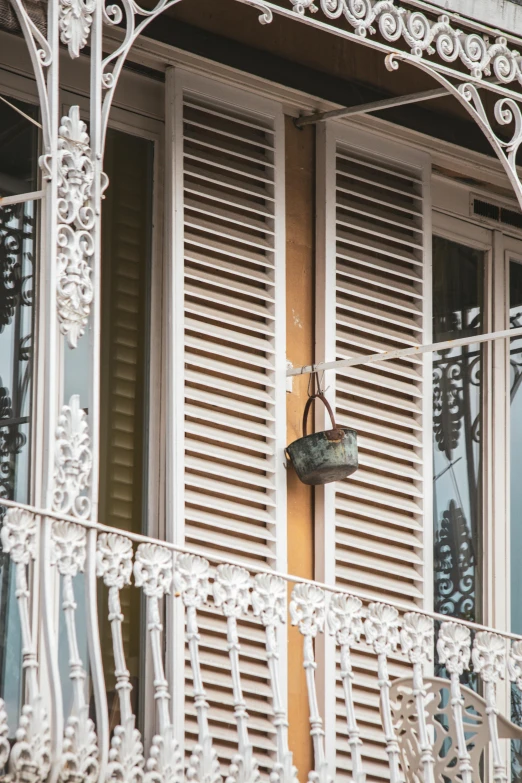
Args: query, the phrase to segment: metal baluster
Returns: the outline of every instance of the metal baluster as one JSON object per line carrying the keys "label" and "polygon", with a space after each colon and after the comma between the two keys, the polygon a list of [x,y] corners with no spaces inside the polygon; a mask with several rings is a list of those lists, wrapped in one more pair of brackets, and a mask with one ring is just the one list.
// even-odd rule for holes
{"label": "metal baluster", "polygon": [[197,783],[221,783],[222,778],[219,763],[208,725],[208,705],[203,683],[199,654],[199,631],[196,611],[206,603],[210,591],[209,576],[210,567],[208,561],[203,558],[192,555],[179,555],[176,560],[174,574],[174,583],[176,591],[180,593],[186,609],[187,640],[193,677],[194,701],[198,724],[198,742],[192,752],[186,774],[188,780]]}
{"label": "metal baluster", "polygon": [[387,663],[387,655],[396,650],[399,639],[398,612],[394,607],[380,603],[373,603],[369,605],[367,618],[364,623],[365,633],[367,642],[372,646],[377,656],[378,668],[378,684],[380,692],[380,698],[381,714],[390,769],[390,783],[399,783],[400,778],[399,761],[399,748],[392,720],[389,695],[390,682]]}
{"label": "metal baluster", "polygon": [[485,687],[484,691],[492,751],[493,767],[493,783],[506,783],[508,779],[506,768],[501,755],[498,731],[497,717],[499,712],[496,701],[496,685],[499,679],[504,679],[506,663],[506,641],[502,636],[488,631],[481,631],[476,634],[472,651],[472,660],[475,673],[480,674]]}
{"label": "metal baluster", "polygon": [[35,559],[36,553],[37,525],[34,515],[21,509],[12,508],[7,511],[0,534],[3,551],[9,554],[16,569],[16,596],[19,610],[22,642],[23,668],[26,674],[27,700],[22,709],[16,740],[10,754],[8,769],[14,783],[21,783],[26,780],[45,780],[50,770],[50,757],[51,743],[48,717],[39,688],[38,675],[38,661],[29,616],[29,594],[27,572],[31,561]]}
{"label": "metal baluster", "polygon": [[284,702],[281,693],[281,687],[279,679],[279,649],[277,635],[278,626],[286,621],[286,600],[287,586],[285,581],[279,577],[266,574],[258,574],[254,580],[254,587],[252,593],[252,603],[254,615],[259,616],[265,628],[265,639],[269,671],[272,690],[272,698],[274,713],[274,724],[277,736],[277,760],[273,770],[277,777],[279,783],[295,783],[297,779],[297,770],[293,763],[293,756],[288,747],[288,718]]}
{"label": "metal baluster", "polygon": [[132,542],[123,536],[112,534],[103,534],[98,537],[97,548],[97,576],[102,577],[109,590],[108,605],[115,665],[116,689],[118,694],[120,709],[120,725],[115,727],[111,744],[107,774],[107,781],[125,781],[125,783],[141,783],[144,774],[143,769],[144,765],[143,748],[140,731],[135,726],[136,720],[132,710],[130,694],[132,690],[129,673],[126,664],[122,633],[123,614],[121,609],[120,590],[131,582],[132,566]]}
{"label": "metal baluster", "polygon": [[138,587],[142,587],[147,600],[148,627],[153,661],[155,698],[157,708],[158,732],[153,738],[149,756],[146,766],[145,783],[181,783],[183,776],[183,765],[178,742],[175,738],[169,710],[170,696],[168,690],[168,683],[165,676],[162,653],[162,636],[163,626],[161,622],[159,602],[170,590],[172,579],[172,553],[164,547],[153,544],[140,544],[136,552],[134,571],[135,582]]}
{"label": "metal baluster", "polygon": [[410,612],[404,615],[400,636],[402,650],[407,656],[413,667],[413,695],[416,705],[420,751],[421,755],[420,761],[422,766],[424,783],[434,783],[434,759],[432,743],[429,736],[426,718],[426,690],[424,686],[423,671],[424,664],[432,659],[432,653],[434,641],[434,624],[431,618],[420,613]]}
{"label": "metal baluster", "polygon": [[470,754],[466,742],[465,731],[463,719],[464,699],[461,692],[460,677],[464,671],[469,669],[471,649],[471,637],[469,629],[465,626],[451,622],[443,622],[439,631],[437,643],[437,650],[439,661],[446,669],[450,676],[451,686],[451,705],[456,728],[457,751],[459,762],[459,774],[463,783],[472,783],[473,771]]}
{"label": "metal baluster", "polygon": [[240,567],[231,565],[221,565],[217,567],[213,590],[215,605],[221,608],[227,620],[227,644],[231,668],[233,695],[238,736],[238,753],[233,757],[226,783],[258,783],[260,777],[258,763],[253,754],[253,749],[248,736],[248,715],[242,691],[239,658],[240,647],[236,620],[247,613],[250,602],[250,592],[251,582],[249,572]]}
{"label": "metal baluster", "polygon": [[[310,716],[311,733],[314,751],[314,770],[310,772],[308,778],[311,783],[331,783],[332,779],[328,773],[328,764],[325,757],[325,752],[323,722],[319,712],[315,678],[316,666],[313,641],[319,632],[323,632],[325,619],[325,595],[323,590],[310,584],[297,584],[292,591],[292,599],[289,606],[292,624],[297,626],[304,639],[304,666],[307,684]],[[331,672],[331,676],[335,677],[335,672]]]}
{"label": "metal baluster", "polygon": [[327,623],[330,633],[335,636],[337,643],[340,647],[340,664],[341,678],[343,685],[348,732],[348,742],[350,749],[352,764],[352,776],[354,783],[364,783],[366,777],[363,768],[361,753],[362,743],[356,717],[352,690],[353,674],[350,649],[359,641],[363,629],[362,614],[362,602],[356,597],[343,594],[334,594],[331,598],[327,615]]}
{"label": "metal baluster", "polygon": [[64,782],[80,780],[84,783],[97,783],[99,771],[99,753],[94,723],[89,717],[89,707],[85,698],[85,688],[86,672],[79,652],[76,629],[76,613],[77,605],[75,600],[73,580],[85,567],[87,537],[85,528],[75,523],[58,521],[52,524],[52,546],[51,563],[56,566],[62,578],[62,604],[65,620],[69,653],[69,675],[73,688],[73,705],[64,732],[64,739],[59,779]]}

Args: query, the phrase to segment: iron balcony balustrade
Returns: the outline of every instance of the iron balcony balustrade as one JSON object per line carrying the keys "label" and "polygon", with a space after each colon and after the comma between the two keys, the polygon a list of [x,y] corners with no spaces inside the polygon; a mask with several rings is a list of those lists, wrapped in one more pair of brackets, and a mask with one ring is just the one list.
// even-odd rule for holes
{"label": "iron balcony balustrade", "polygon": [[[264,778],[276,783],[306,780],[328,783],[336,776],[334,753],[327,751],[318,695],[317,650],[330,643],[338,665],[324,671],[325,689],[335,694],[344,716],[342,732],[338,727],[335,752],[345,751],[352,780],[362,783],[368,775],[369,757],[355,690],[373,687],[381,723],[374,730],[380,735],[392,783],[403,781],[478,780],[482,763],[486,779],[499,783],[509,779],[509,738],[522,739],[522,731],[501,714],[511,687],[512,705],[521,704],[522,672],[522,637],[427,612],[407,610],[395,603],[381,603],[318,583],[267,571],[249,571],[236,563],[214,562],[165,542],[54,513],[7,501],[1,533],[2,545],[15,571],[17,600],[21,626],[25,695],[17,726],[8,726],[4,702],[0,702],[0,767],[3,781],[144,781],[148,783],[194,781],[259,781]],[[302,639],[314,763],[313,770],[296,770],[288,744],[287,684],[280,668],[288,623],[297,626]],[[152,739],[143,741],[132,705],[121,593],[137,590],[146,608],[146,642],[153,672],[149,682],[154,710]],[[227,753],[215,742],[202,662],[200,618],[210,609],[218,619],[216,643],[229,658],[231,719],[236,729]],[[253,623],[266,653],[261,664],[268,691],[266,720],[272,725],[274,752],[264,754],[254,750],[243,688],[246,674],[240,639],[241,623]],[[92,652],[99,648],[100,630],[95,611],[81,605],[76,578],[81,571],[96,592],[105,584],[118,720],[110,732],[106,693],[94,688],[95,712],[87,700],[86,680],[96,672],[98,681],[104,681],[103,659]],[[196,739],[183,738],[183,716],[174,714],[175,694],[166,676],[165,662],[175,645],[183,645],[184,634],[189,668],[188,711],[196,715]],[[59,627],[65,627],[72,698],[69,714],[63,715],[57,640]],[[43,594],[40,581],[54,581],[57,606],[35,606]],[[172,605],[182,609],[184,628],[178,637],[169,626]],[[80,656],[79,629],[86,623],[91,655],[87,661]],[[53,623],[46,638],[56,640],[41,653],[39,624]],[[371,662],[362,675],[357,660],[363,655]]]}

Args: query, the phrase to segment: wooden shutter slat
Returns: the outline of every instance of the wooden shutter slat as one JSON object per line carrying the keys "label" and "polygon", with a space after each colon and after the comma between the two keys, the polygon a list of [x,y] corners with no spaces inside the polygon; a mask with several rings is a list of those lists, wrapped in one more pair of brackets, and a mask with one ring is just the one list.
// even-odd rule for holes
{"label": "wooden shutter slat", "polygon": [[[183,87],[182,98],[183,232],[182,274],[177,278],[183,294],[183,351],[179,364],[183,377],[183,453],[184,542],[203,556],[215,554],[244,563],[248,567],[275,567],[285,498],[282,492],[284,469],[280,435],[284,414],[284,345],[279,335],[284,333],[284,318],[278,317],[284,296],[283,256],[276,251],[280,228],[277,206],[283,194],[276,165],[282,118],[274,106],[274,116],[245,106],[244,94],[231,89],[227,100],[207,97],[204,91]],[[237,732],[224,616],[205,609],[200,615],[200,646],[203,680],[208,702],[211,733],[222,765],[228,764],[237,751]],[[241,644],[241,683],[250,717],[248,731],[263,775],[267,780],[276,748],[264,633],[257,618],[238,621]],[[187,660],[185,680],[187,753],[197,740],[197,724],[192,696],[192,675]]]}

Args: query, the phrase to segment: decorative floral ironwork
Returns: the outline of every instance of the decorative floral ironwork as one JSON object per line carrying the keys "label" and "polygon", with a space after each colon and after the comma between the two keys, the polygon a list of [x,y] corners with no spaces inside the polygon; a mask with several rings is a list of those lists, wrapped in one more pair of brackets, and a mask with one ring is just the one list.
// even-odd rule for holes
{"label": "decorative floral ironwork", "polygon": [[183,764],[178,744],[174,737],[172,725],[168,725],[162,734],[153,736],[150,752],[146,767],[146,772],[144,778],[144,783],[182,783],[183,779]]}
{"label": "decorative floral ironwork", "polygon": [[472,783],[473,777],[473,768],[468,743],[464,724],[465,704],[460,681],[463,675],[469,668],[471,652],[471,634],[469,628],[458,623],[446,621],[440,626],[437,643],[437,652],[439,664],[445,667],[451,681],[451,704],[452,714],[456,729],[456,740],[458,760],[458,770],[463,783]]}
{"label": "decorative floral ironwork", "polygon": [[173,577],[173,554],[165,547],[153,544],[140,544],[136,553],[134,567],[135,584],[142,588],[147,600],[148,610],[148,631],[150,639],[154,672],[154,694],[158,719],[158,734],[153,737],[143,783],[182,783],[183,773],[183,765],[179,746],[175,737],[169,711],[169,701],[168,682],[165,677],[162,656],[162,633],[163,629],[159,608],[159,600],[170,591]]}
{"label": "decorative floral ironwork", "polygon": [[412,664],[422,664],[433,659],[434,633],[434,621],[429,617],[420,613],[413,612],[409,612],[404,615],[400,636],[401,647],[403,652]]}
{"label": "decorative floral ironwork", "polygon": [[9,554],[13,563],[24,567],[29,565],[30,561],[35,559],[36,553],[36,544],[37,526],[35,516],[27,511],[17,508],[10,508],[7,512],[0,530],[0,537],[4,553]]}
{"label": "decorative floral ironwork", "polygon": [[428,781],[434,781],[434,770],[435,760],[433,750],[433,744],[427,721],[426,701],[427,691],[424,683],[423,668],[424,664],[433,659],[434,627],[433,619],[420,613],[409,612],[404,615],[400,636],[401,646],[403,652],[408,658],[413,667],[412,696],[415,702],[417,710],[417,726],[420,757],[420,765],[423,770],[423,780]]}
{"label": "decorative floral ironwork", "polygon": [[99,535],[97,543],[97,575],[103,578],[105,584],[109,589],[108,607],[109,611],[109,621],[112,627],[112,633],[116,680],[116,690],[119,696],[121,723],[114,729],[109,756],[107,781],[122,783],[142,783],[144,775],[144,765],[143,746],[140,733],[135,724],[135,716],[132,711],[130,696],[132,689],[129,672],[126,665],[122,631],[123,616],[120,599],[120,590],[131,582],[133,552],[131,540],[123,536],[111,533]]}
{"label": "decorative floral ironwork", "polygon": [[133,553],[131,540],[123,536],[111,533],[109,534],[102,534],[98,537],[97,546],[97,576],[102,577],[107,587],[111,588],[115,588],[119,591],[126,585],[130,584],[132,571],[132,561]]}
{"label": "decorative floral ironwork", "polygon": [[361,600],[357,597],[344,594],[336,594],[331,598],[327,615],[327,622],[330,633],[334,634],[338,644],[352,646],[359,641],[363,628],[363,613]]}
{"label": "decorative floral ironwork", "polygon": [[94,723],[89,717],[89,708],[85,701],[84,684],[86,677],[85,669],[79,654],[76,629],[76,612],[77,606],[74,595],[73,578],[85,568],[87,534],[85,527],[71,522],[55,521],[52,526],[52,538],[51,563],[57,566],[58,571],[63,578],[62,587],[62,606],[65,618],[69,651],[69,676],[73,686],[74,698],[72,714],[68,718],[65,730],[60,769],[60,783],[76,783],[79,779],[83,783],[96,783],[99,771],[99,753]]}
{"label": "decorative floral ironwork", "polygon": [[86,554],[86,529],[80,525],[68,522],[57,521],[53,523],[52,530],[52,538],[53,542],[51,563],[57,565],[60,575],[74,577],[84,569]]}
{"label": "decorative floral ironwork", "polygon": [[71,58],[75,58],[79,57],[81,51],[87,43],[92,22],[92,15],[96,6],[95,0],[60,0],[59,9],[59,13],[60,39],[68,48]]}
{"label": "decorative floral ironwork", "polygon": [[309,774],[309,783],[332,783],[325,752],[324,741],[323,720],[318,709],[315,671],[316,666],[313,640],[323,631],[325,622],[325,595],[324,590],[313,584],[298,583],[293,589],[289,608],[292,624],[297,626],[304,638],[303,647],[303,663],[309,696],[309,717],[314,749],[314,768]]}
{"label": "decorative floral ironwork", "polygon": [[257,760],[254,756],[248,733],[248,716],[242,692],[239,658],[240,647],[237,622],[240,617],[247,614],[250,600],[251,577],[247,570],[238,566],[228,565],[218,565],[213,588],[214,604],[220,608],[227,619],[227,639],[233,687],[234,711],[236,720],[238,740],[238,751],[233,757],[225,783],[259,783],[260,777]]}
{"label": "decorative floral ironwork", "polygon": [[318,0],[292,0],[295,11],[302,16],[307,10],[315,14],[320,8],[326,17],[332,20],[342,17],[353,27],[356,34],[362,38],[379,33],[387,42],[396,44],[402,40],[414,58],[422,58],[425,54],[432,56],[436,54],[445,63],[453,63],[459,60],[475,79],[493,74],[502,83],[517,81],[522,84],[522,69],[519,52],[509,48],[506,37],[499,35],[492,41],[474,31],[466,32],[454,25],[449,15],[443,14],[434,19],[416,9],[411,10],[389,0]]}
{"label": "decorative floral ironwork", "polygon": [[55,486],[53,502],[53,509],[67,514],[71,513],[78,517],[86,518],[89,514],[91,507],[90,497],[81,493],[89,487],[90,483],[92,464],[92,454],[86,414],[81,408],[79,395],[72,395],[68,405],[63,406],[58,422],[55,447],[55,470],[54,474]]}
{"label": "decorative floral ironwork", "polygon": [[396,608],[387,604],[379,603],[373,603],[369,605],[367,616],[364,622],[364,628],[367,642],[372,646],[377,655],[388,655],[396,650],[400,639],[399,628],[399,619],[398,612]]}
{"label": "decorative floral ironwork", "polygon": [[480,674],[484,685],[484,692],[489,729],[491,740],[491,749],[494,783],[507,783],[508,777],[500,749],[498,723],[497,684],[500,679],[504,679],[506,666],[506,641],[501,635],[486,631],[480,631],[475,636],[472,652],[472,660],[475,673]]}
{"label": "decorative floral ironwork", "polygon": [[400,638],[398,610],[394,607],[383,603],[370,603],[364,625],[366,641],[373,649],[377,656],[378,668],[378,680],[380,692],[380,704],[390,771],[390,783],[399,783],[400,778],[399,759],[400,753],[392,717],[389,693],[390,683],[387,661],[388,656],[396,650]]}
{"label": "decorative floral ironwork", "polygon": [[[68,116],[62,117],[58,142],[58,206],[57,299],[57,313],[62,334],[66,335],[69,346],[75,348],[87,325],[93,295],[90,262],[94,252],[93,229],[95,222],[95,212],[93,204],[93,186],[94,172],[86,125],[80,118],[79,106],[72,106]],[[42,167],[49,177],[49,162],[44,155]],[[81,4],[83,0],[70,0]]]}
{"label": "decorative floral ironwork", "polygon": [[51,766],[51,743],[49,721],[40,696],[36,696],[30,703],[23,706],[18,729],[16,733],[16,741],[11,750],[8,765],[9,776],[8,780],[14,783],[23,783],[27,780],[46,780]]}
{"label": "decorative floral ironwork", "polygon": [[468,628],[458,623],[450,622],[443,622],[440,628],[437,641],[437,651],[439,663],[444,666],[450,675],[456,674],[460,677],[469,667],[471,651],[471,635]]}
{"label": "decorative floral ironwork", "polygon": [[83,705],[78,716],[73,716],[69,718],[65,729],[59,783],[75,783],[79,780],[83,783],[96,783],[98,779],[99,769],[98,757],[99,753],[94,725],[93,721],[87,717],[88,709],[87,705]]}
{"label": "decorative floral ironwork", "polygon": [[265,627],[274,629],[279,623],[285,623],[286,617],[286,600],[287,586],[284,580],[271,574],[258,574],[255,578],[251,598],[254,615],[260,617],[261,621]]}
{"label": "decorative floral ironwork", "polygon": [[209,576],[210,568],[208,561],[198,556],[180,554],[176,560],[176,565],[174,573],[174,585],[176,592],[180,592],[184,605],[187,607],[201,608],[207,600],[210,590]]}
{"label": "decorative floral ironwork", "polygon": [[292,623],[298,626],[300,632],[306,637],[315,638],[319,632],[323,631],[325,620],[325,595],[323,590],[315,585],[307,584],[297,584],[292,591],[292,598],[289,607]]}
{"label": "decorative floral ironwork", "polygon": [[142,587],[146,596],[160,598],[170,591],[173,574],[172,554],[167,548],[153,544],[141,544],[138,548],[135,559],[134,568],[135,586]]}
{"label": "decorative floral ironwork", "polygon": [[504,679],[506,663],[506,643],[504,638],[498,634],[486,631],[480,631],[475,636],[472,653],[472,660],[475,673],[480,674],[482,679],[486,683],[495,683],[500,679]]}
{"label": "decorative floral ironwork", "polygon": [[251,596],[254,615],[260,618],[265,628],[265,637],[267,657],[273,696],[274,724],[277,734],[277,757],[273,769],[274,783],[297,783],[297,770],[293,763],[293,756],[288,747],[288,720],[282,693],[280,681],[278,636],[277,631],[278,627],[286,622],[286,608],[287,584],[283,579],[271,574],[261,573],[256,575]]}
{"label": "decorative floral ironwork", "polygon": [[27,780],[46,780],[50,769],[51,738],[48,717],[39,688],[38,677],[38,663],[29,614],[29,604],[30,594],[27,575],[30,563],[36,557],[36,537],[37,531],[36,518],[28,511],[17,508],[10,508],[7,512],[0,533],[3,550],[9,555],[16,568],[16,596],[19,610],[22,644],[23,666],[26,672],[27,690],[27,701],[23,706],[14,744],[9,757],[9,779],[16,783],[23,783]]}
{"label": "decorative floral ironwork", "polygon": [[[485,104],[476,86],[465,82],[458,88],[460,93],[470,106],[474,118],[486,133],[498,153],[503,153],[508,166],[512,173],[515,181],[519,183],[516,171],[516,160],[519,148],[522,143],[522,114],[520,106],[511,98],[503,97],[496,101],[494,107],[494,120],[502,127],[513,125],[513,129],[510,138],[506,139],[498,135],[492,128],[492,124],[487,115]],[[518,61],[516,67],[518,72],[517,79],[522,83],[522,70]],[[501,81],[501,77],[497,77]]]}
{"label": "decorative floral ironwork", "polygon": [[250,591],[251,581],[249,573],[245,569],[238,566],[230,565],[220,565],[218,567],[215,580],[213,584],[213,595],[216,606],[221,607],[223,612],[226,617],[233,617],[237,618],[246,613],[250,604]]}
{"label": "decorative floral ironwork", "polygon": [[327,617],[329,632],[334,635],[337,643],[340,647],[340,671],[344,693],[349,743],[353,768],[352,775],[354,783],[364,783],[366,778],[361,753],[362,740],[357,721],[352,686],[354,677],[351,659],[351,648],[359,642],[363,629],[363,612],[361,600],[357,597],[344,594],[335,594],[331,596]]}
{"label": "decorative floral ironwork", "polygon": [[182,554],[177,557],[174,574],[175,589],[179,593],[186,608],[186,616],[187,638],[193,676],[194,704],[196,710],[198,725],[198,740],[190,756],[186,774],[187,779],[193,783],[221,783],[220,765],[208,724],[208,704],[202,678],[199,645],[199,633],[197,612],[207,601],[210,590],[209,576],[210,572],[209,562],[203,558],[195,555]]}

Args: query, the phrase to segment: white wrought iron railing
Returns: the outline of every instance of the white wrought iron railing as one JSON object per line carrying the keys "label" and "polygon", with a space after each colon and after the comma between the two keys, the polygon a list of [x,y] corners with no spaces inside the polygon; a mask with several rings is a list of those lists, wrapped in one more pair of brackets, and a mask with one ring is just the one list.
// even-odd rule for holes
{"label": "white wrought iron railing", "polygon": [[[374,658],[383,744],[387,755],[391,783],[406,779],[430,783],[450,778],[468,783],[478,780],[480,768],[486,778],[498,783],[510,778],[509,738],[522,740],[522,731],[500,713],[502,679],[518,692],[522,687],[522,637],[420,611],[404,611],[399,605],[380,603],[317,583],[267,571],[250,572],[236,563],[214,562],[164,542],[57,514],[42,516],[34,508],[9,502],[1,530],[1,544],[15,569],[25,677],[24,702],[16,727],[9,727],[4,703],[0,700],[0,768],[2,781],[86,781],[127,781],[135,783],[220,783],[257,783],[267,768],[271,783],[292,783],[298,779],[326,783],[335,777],[335,759],[326,755],[323,717],[319,706],[317,648],[322,637],[335,644],[337,666],[323,674],[324,681],[340,682],[346,730],[342,742],[350,761],[350,778],[359,783],[368,777],[354,687],[358,684],[352,657],[361,653]],[[227,769],[213,739],[200,653],[199,615],[209,606],[221,616],[230,673],[235,734],[234,750]],[[289,745],[285,688],[279,664],[281,632],[288,619],[301,632],[314,762],[313,769],[296,771]],[[153,674],[150,685],[155,706],[153,737],[146,746],[131,703],[131,684],[122,629],[124,620],[120,592],[132,583],[146,604],[146,636]],[[270,715],[276,742],[270,760],[260,759],[251,740],[243,686],[244,675],[238,626],[247,618],[258,621],[264,637],[266,677],[270,690]],[[80,571],[93,583],[106,585],[119,721],[109,736],[107,702],[93,686],[96,720],[87,699],[86,679],[103,681],[102,658],[94,653],[101,648],[96,611],[80,609],[74,581]],[[197,740],[191,748],[175,732],[172,685],[166,678],[165,659],[172,644],[186,645],[192,683],[190,693],[197,722]],[[48,643],[41,652],[41,625],[53,622],[44,638],[56,640],[61,612],[66,631],[72,704],[69,714],[62,717],[61,694],[53,677],[58,667],[58,644]],[[185,639],[178,639],[165,624],[165,597],[184,608]],[[79,623],[86,623],[91,653],[89,662],[81,658],[78,640]],[[51,588],[42,589],[42,579],[55,582],[56,606],[35,611],[34,603],[54,594]],[[401,659],[404,676],[391,677],[389,662]],[[464,673],[470,672],[472,688],[461,684]],[[434,677],[433,658],[445,677]]]}

